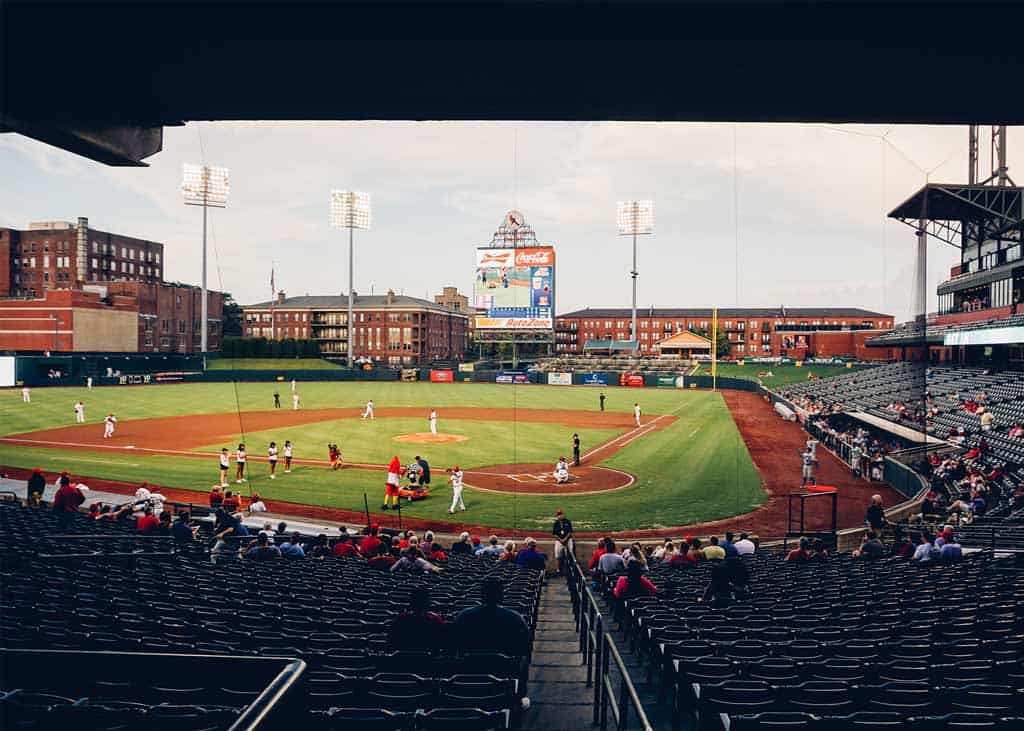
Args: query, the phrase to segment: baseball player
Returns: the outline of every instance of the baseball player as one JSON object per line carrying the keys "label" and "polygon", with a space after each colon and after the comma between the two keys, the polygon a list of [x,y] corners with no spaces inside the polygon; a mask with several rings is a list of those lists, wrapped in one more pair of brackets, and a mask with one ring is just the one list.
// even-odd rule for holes
{"label": "baseball player", "polygon": [[437,435],[437,414],[436,409],[431,409],[429,415],[429,419],[430,431],[432,435]]}
{"label": "baseball player", "polygon": [[87,382],[87,390],[91,390],[93,386],[93,378],[92,376],[88,376],[86,380]]}
{"label": "baseball player", "polygon": [[372,420],[374,419],[374,403],[371,398],[367,403],[364,411],[362,414],[362,418],[364,419],[368,418]]}
{"label": "baseball player", "polygon": [[397,510],[399,496],[398,494],[402,470],[402,466],[398,456],[396,454],[389,463],[386,481],[386,485],[383,509],[389,509],[389,500],[390,498],[394,507]]}
{"label": "baseball player", "polygon": [[449,514],[454,514],[457,505],[461,511],[465,511],[466,509],[462,496],[463,490],[463,473],[457,464],[451,468],[448,480],[451,482],[453,490],[453,496]]}
{"label": "baseball player", "polygon": [[278,460],[278,449],[275,442],[273,441],[269,443],[268,452],[269,474],[270,479],[276,479],[276,468]]}
{"label": "baseball player", "polygon": [[852,448],[850,456],[851,477],[859,477],[861,472],[861,461],[863,452],[859,444],[855,443]]}
{"label": "baseball player", "polygon": [[246,452],[244,442],[238,445],[235,458],[236,466],[236,483],[240,483],[246,480],[244,475],[246,466]]}
{"label": "baseball player", "polygon": [[108,413],[104,420],[104,438],[112,438],[114,433],[115,427],[117,420],[113,413]]}
{"label": "baseball player", "polygon": [[641,427],[641,409],[638,403],[634,403],[634,408],[633,410],[634,414],[634,418],[636,427]]}
{"label": "baseball player", "polygon": [[299,400],[300,402],[299,395],[293,391],[292,396],[293,410],[299,410]]}
{"label": "baseball player", "polygon": [[285,473],[291,473],[291,468],[293,453],[293,447],[291,441],[287,439],[284,445]]}
{"label": "baseball player", "polygon": [[296,380],[293,378],[290,383],[291,391],[294,395],[296,392]]}
{"label": "baseball player", "polygon": [[340,450],[335,443],[328,444],[330,467],[331,465],[332,470],[338,470],[341,465],[341,457]]}
{"label": "baseball player", "polygon": [[22,389],[22,399],[24,403],[31,403],[31,399],[30,390],[28,386],[24,385]]}
{"label": "baseball player", "polygon": [[806,442],[806,449],[816,456],[816,447],[819,442],[814,438],[809,436],[808,440]]}
{"label": "baseball player", "polygon": [[802,476],[801,489],[809,483],[816,486],[815,468],[818,463],[812,450],[808,449],[800,453],[802,464]]}
{"label": "baseball player", "polygon": [[556,464],[553,475],[556,484],[563,484],[569,482],[569,475],[568,464],[564,456],[561,456]]}
{"label": "baseball player", "polygon": [[274,403],[274,409],[280,409],[281,407],[280,396],[279,392],[275,391],[273,395]]}
{"label": "baseball player", "polygon": [[228,486],[228,474],[230,463],[228,449],[226,448],[222,448],[219,458],[220,487],[224,488]]}
{"label": "baseball player", "polygon": [[84,412],[85,410],[84,404],[81,400],[76,403],[74,407],[75,417],[75,421],[80,424],[85,423],[85,416]]}

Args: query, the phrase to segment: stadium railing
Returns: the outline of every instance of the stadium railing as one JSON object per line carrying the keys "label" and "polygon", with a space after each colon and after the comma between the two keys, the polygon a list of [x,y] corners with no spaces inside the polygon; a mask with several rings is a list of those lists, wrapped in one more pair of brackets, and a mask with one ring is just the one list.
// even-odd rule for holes
{"label": "stadium railing", "polygon": [[[587,687],[594,687],[593,725],[600,727],[601,731],[608,731],[609,713],[617,730],[623,731],[628,727],[629,709],[632,705],[642,731],[653,731],[638,694],[612,636],[605,631],[606,622],[598,604],[588,584],[589,580],[573,554],[569,553],[565,563],[567,582],[580,641],[580,649],[587,667]],[[613,662],[619,676],[619,686],[617,690],[611,671]]]}

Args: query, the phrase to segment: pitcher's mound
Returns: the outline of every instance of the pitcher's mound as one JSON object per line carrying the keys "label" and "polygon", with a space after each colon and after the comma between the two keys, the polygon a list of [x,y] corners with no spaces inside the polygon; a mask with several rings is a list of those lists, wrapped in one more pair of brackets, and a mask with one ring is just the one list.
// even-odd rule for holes
{"label": "pitcher's mound", "polygon": [[428,444],[447,443],[462,442],[468,440],[468,436],[453,434],[434,434],[427,432],[420,432],[394,436],[392,441],[407,443],[421,443]]}

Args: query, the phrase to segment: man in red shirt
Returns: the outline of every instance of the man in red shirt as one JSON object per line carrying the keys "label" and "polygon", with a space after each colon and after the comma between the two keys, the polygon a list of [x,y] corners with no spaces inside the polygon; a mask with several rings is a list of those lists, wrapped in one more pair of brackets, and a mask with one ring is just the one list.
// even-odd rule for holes
{"label": "man in red shirt", "polygon": [[805,562],[809,560],[811,556],[810,551],[810,544],[807,538],[801,538],[798,547],[790,551],[785,558],[785,562]]}
{"label": "man in red shirt", "polygon": [[149,534],[154,532],[160,525],[160,520],[153,513],[152,508],[146,506],[143,516],[139,518],[136,523],[136,528],[139,533],[144,534]]}
{"label": "man in red shirt", "polygon": [[60,480],[60,487],[53,498],[53,510],[57,517],[59,530],[64,531],[68,529],[74,516],[78,511],[79,507],[85,500],[83,493],[77,487],[72,485],[69,477],[65,473]]}
{"label": "man in red shirt", "polygon": [[222,507],[224,501],[224,497],[220,486],[213,486],[209,496],[209,505],[211,509],[215,510],[218,508]]}
{"label": "man in red shirt", "polygon": [[367,535],[361,539],[358,548],[359,552],[365,557],[369,558],[375,554],[381,542],[377,535],[379,531],[379,525],[375,524],[371,524]]}
{"label": "man in red shirt", "polygon": [[334,555],[338,557],[352,557],[359,556],[359,551],[352,545],[349,534],[343,528],[341,536],[338,542],[334,545],[333,550]]}
{"label": "man in red shirt", "polygon": [[230,514],[237,512],[240,508],[241,504],[240,498],[234,494],[230,489],[225,494],[222,503],[223,509]]}
{"label": "man in red shirt", "polygon": [[600,538],[597,543],[596,549],[593,553],[588,564],[588,570],[593,571],[596,567],[601,556],[603,556],[606,552],[605,548],[606,544],[606,538]]}

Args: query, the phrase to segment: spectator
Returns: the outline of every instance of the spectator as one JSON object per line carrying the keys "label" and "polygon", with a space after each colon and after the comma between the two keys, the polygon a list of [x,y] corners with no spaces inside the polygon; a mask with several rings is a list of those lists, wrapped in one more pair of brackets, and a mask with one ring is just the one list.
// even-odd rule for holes
{"label": "spectator", "polygon": [[719,541],[719,546],[724,550],[727,558],[729,557],[738,555],[738,552],[733,541],[734,535],[732,531],[726,531],[724,535],[724,540]]}
{"label": "spectator", "polygon": [[368,565],[375,569],[387,571],[397,562],[396,557],[392,554],[388,545],[381,542],[377,547],[376,554],[368,559]]}
{"label": "spectator", "polygon": [[884,509],[881,496],[876,494],[871,497],[871,501],[866,511],[865,518],[865,522],[869,529],[875,532],[876,534],[881,535],[884,528],[888,523],[885,517]]}
{"label": "spectator", "polygon": [[500,558],[505,551],[503,547],[499,543],[498,537],[492,534],[489,538],[488,545],[480,551],[480,555],[490,555]]}
{"label": "spectator", "polygon": [[264,534],[269,538],[267,539],[274,539],[275,533],[270,522],[265,522],[262,527],[259,533]]}
{"label": "spectator", "polygon": [[785,558],[785,562],[793,562],[800,563],[808,561],[811,557],[810,550],[810,542],[805,538],[800,538],[798,546],[790,551]]}
{"label": "spectator", "polygon": [[160,512],[158,519],[158,524],[154,532],[155,535],[171,537],[172,529],[172,516],[170,512],[166,510]]}
{"label": "spectator", "polygon": [[278,524],[275,530],[275,536],[280,536],[285,537],[287,530],[287,523],[281,520]]}
{"label": "spectator", "polygon": [[810,560],[820,562],[827,561],[829,555],[823,540],[820,538],[815,538],[811,544],[811,551]]}
{"label": "spectator", "polygon": [[625,571],[625,563],[623,559],[616,551],[616,546],[613,538],[605,538],[605,553],[599,558],[597,566],[600,573],[605,576],[610,576]]}
{"label": "spectator", "polygon": [[418,548],[414,547],[409,547],[404,553],[390,568],[390,572],[413,572],[418,573],[429,572],[440,573],[443,569],[432,564],[424,558]]}
{"label": "spectator", "polygon": [[504,551],[500,557],[501,561],[513,562],[517,558],[516,545],[513,541],[507,541],[504,546]]}
{"label": "spectator", "polygon": [[643,575],[644,567],[640,561],[633,560],[629,563],[625,577],[620,575],[613,592],[616,599],[624,600],[644,596],[653,596],[657,594],[657,587]]}
{"label": "spectator", "polygon": [[471,538],[471,551],[473,555],[478,554],[483,548],[480,537],[474,534]]}
{"label": "spectator", "polygon": [[[604,538],[600,538],[597,542],[595,551],[592,554],[588,563],[588,571],[594,571],[600,558],[606,553],[606,544],[608,539]],[[1024,483],[1022,483],[1022,488],[1024,488]]]}
{"label": "spectator", "polygon": [[859,549],[854,550],[852,554],[854,558],[861,558],[865,560],[877,560],[882,558],[884,554],[884,546],[874,531],[868,531],[863,536],[862,543]]}
{"label": "spectator", "polygon": [[472,548],[469,541],[470,537],[469,533],[464,531],[460,535],[458,541],[452,545],[450,553],[452,555],[457,555],[461,554],[470,555],[472,554]]}
{"label": "spectator", "polygon": [[148,506],[144,508],[143,515],[136,520],[136,529],[139,534],[151,534],[155,533],[160,525],[160,519],[153,514],[153,509]]}
{"label": "spectator", "polygon": [[27,483],[27,504],[33,507],[39,507],[46,487],[46,482],[44,477],[40,468],[35,467]]}
{"label": "spectator", "polygon": [[268,508],[258,493],[252,496],[248,509],[250,513],[256,513],[267,512]]}
{"label": "spectator", "polygon": [[427,530],[424,534],[422,542],[421,542],[424,547],[429,548],[432,546],[435,541],[435,533],[431,530]]}
{"label": "spectator", "polygon": [[260,533],[256,538],[255,542],[250,544],[244,551],[243,556],[247,559],[259,562],[278,559],[282,557],[280,549],[270,541],[266,534]]}
{"label": "spectator", "polygon": [[387,644],[389,650],[434,652],[446,644],[445,619],[440,615],[429,611],[431,600],[429,589],[425,587],[416,587],[411,591],[408,609],[404,610],[392,621],[388,631]]}
{"label": "spectator", "polygon": [[83,493],[71,484],[70,478],[65,474],[60,477],[60,486],[53,499],[53,510],[57,517],[58,529],[63,532],[68,529],[74,516],[78,511],[80,506],[85,500]]}
{"label": "spectator", "polygon": [[951,540],[944,542],[939,552],[938,558],[941,563],[955,563],[961,561],[963,556],[961,547],[954,537]]}
{"label": "spectator", "polygon": [[305,558],[305,551],[300,541],[300,534],[297,532],[293,532],[289,539],[280,545],[280,549],[282,557],[287,558]]}
{"label": "spectator", "polygon": [[187,544],[193,542],[199,529],[198,525],[194,526],[190,525],[190,514],[186,511],[178,513],[177,518],[172,527],[171,533],[175,540],[180,544]]}
{"label": "spectator", "polygon": [[501,606],[504,588],[500,579],[491,576],[484,579],[481,585],[483,605],[462,610],[456,615],[452,627],[456,646],[463,651],[499,652],[515,657],[524,658],[529,654],[531,642],[527,624],[519,613]]}
{"label": "spectator", "polygon": [[671,541],[667,541],[662,548],[662,553],[660,559],[662,563],[669,564],[677,554],[674,543]]}
{"label": "spectator", "polygon": [[740,532],[740,540],[735,543],[735,547],[738,555],[754,554],[756,550],[756,544],[748,538],[748,534],[744,532]]}
{"label": "spectator", "polygon": [[209,495],[209,507],[214,510],[222,507],[224,502],[224,495],[220,486],[213,486]]}
{"label": "spectator", "polygon": [[435,542],[430,545],[430,552],[426,558],[430,561],[446,561],[447,557],[440,544]]}
{"label": "spectator", "polygon": [[370,524],[367,535],[361,539],[358,548],[360,553],[365,557],[370,557],[376,555],[377,549],[381,544],[378,534],[380,529],[379,524]]}
{"label": "spectator", "polygon": [[933,539],[931,534],[926,531],[922,531],[919,536],[919,543],[910,560],[921,563],[926,563],[932,561],[936,550],[933,544]]}
{"label": "spectator", "polygon": [[333,547],[332,552],[334,556],[342,558],[354,557],[358,557],[359,553],[355,546],[352,545],[350,537],[346,529],[342,527],[340,527],[341,534],[338,540]]}
{"label": "spectator", "polygon": [[[734,561],[728,561],[720,562],[716,561],[711,567],[709,583],[702,596],[701,601],[720,607],[728,606],[733,598],[734,589],[733,582],[733,575],[734,569],[732,565]],[[737,563],[745,570],[740,561],[735,561]]]}
{"label": "spectator", "polygon": [[913,556],[916,549],[912,535],[904,535],[896,549],[896,555],[901,558],[908,559]]}
{"label": "spectator", "polygon": [[650,557],[652,560],[661,561],[666,558],[666,552],[670,554],[672,553],[672,543],[669,538],[665,538],[660,545],[655,548],[651,553]]}
{"label": "spectator", "polygon": [[702,552],[705,559],[724,560],[726,557],[726,552],[719,544],[719,540],[717,536],[711,536],[709,539],[709,545],[703,548]]}
{"label": "spectator", "polygon": [[529,569],[545,571],[547,559],[546,555],[537,551],[537,544],[535,539],[528,537],[525,541],[525,548],[516,556],[516,562],[518,566]]}
{"label": "spectator", "polygon": [[241,505],[239,497],[234,494],[232,490],[227,490],[224,495],[222,503],[223,509],[229,513],[237,513]]}

